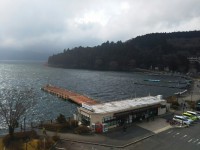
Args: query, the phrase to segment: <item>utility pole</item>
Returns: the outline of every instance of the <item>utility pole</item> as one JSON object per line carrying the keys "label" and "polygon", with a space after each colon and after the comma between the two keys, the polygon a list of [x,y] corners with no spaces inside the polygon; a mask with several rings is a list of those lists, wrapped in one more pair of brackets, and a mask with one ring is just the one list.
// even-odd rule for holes
{"label": "utility pole", "polygon": [[26,117],[24,117],[24,133],[26,130],[26,124],[25,123]]}

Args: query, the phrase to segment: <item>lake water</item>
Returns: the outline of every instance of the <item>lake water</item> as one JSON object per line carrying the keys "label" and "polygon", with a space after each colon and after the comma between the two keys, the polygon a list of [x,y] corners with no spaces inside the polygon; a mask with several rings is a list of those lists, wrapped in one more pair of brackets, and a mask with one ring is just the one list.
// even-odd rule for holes
{"label": "lake water", "polygon": [[[86,95],[92,98],[103,102],[107,101],[120,100],[129,98],[136,97],[151,95],[162,95],[166,97],[175,93],[175,92],[182,91],[181,89],[162,87],[153,86],[149,86],[134,84],[136,82],[143,83],[147,83],[146,79],[152,79],[166,81],[161,83],[152,83],[155,84],[160,84],[167,85],[169,81],[181,81],[185,80],[179,77],[169,76],[157,76],[140,73],[128,72],[97,71],[85,70],[67,69],[57,68],[53,68],[45,66],[44,63],[38,62],[30,62],[8,61],[0,61],[0,90],[5,89],[24,89],[24,87],[33,88],[33,89],[37,103],[33,110],[27,114],[26,119],[27,123],[29,121],[48,120],[55,119],[60,113],[65,115],[67,117],[72,115],[76,110],[77,105],[74,104],[67,101],[65,102],[53,95],[43,92],[40,88],[47,84],[51,84],[57,86],[62,87],[75,92]],[[178,83],[169,83],[175,85]],[[3,126],[0,122],[0,126],[3,127]]]}

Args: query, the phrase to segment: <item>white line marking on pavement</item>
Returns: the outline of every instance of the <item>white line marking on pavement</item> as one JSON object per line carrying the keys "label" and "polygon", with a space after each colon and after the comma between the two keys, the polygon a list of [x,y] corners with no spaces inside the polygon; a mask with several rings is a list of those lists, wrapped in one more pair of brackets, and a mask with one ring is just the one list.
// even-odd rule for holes
{"label": "white line marking on pavement", "polygon": [[187,137],[187,135],[183,135],[185,136],[180,137],[180,139],[183,139]]}
{"label": "white line marking on pavement", "polygon": [[199,139],[198,139],[193,142],[193,143],[197,142]]}
{"label": "white line marking on pavement", "polygon": [[187,142],[190,142],[194,139],[191,139]]}
{"label": "white line marking on pavement", "polygon": [[180,134],[181,133],[177,133],[173,135],[173,137],[177,137],[175,136]]}
{"label": "white line marking on pavement", "polygon": [[172,130],[168,132],[166,133],[169,134],[173,132],[173,130]]}
{"label": "white line marking on pavement", "polygon": [[200,143],[199,141],[197,145],[199,145]]}
{"label": "white line marking on pavement", "polygon": [[56,149],[61,150],[65,150],[67,149],[63,148],[56,147]]}

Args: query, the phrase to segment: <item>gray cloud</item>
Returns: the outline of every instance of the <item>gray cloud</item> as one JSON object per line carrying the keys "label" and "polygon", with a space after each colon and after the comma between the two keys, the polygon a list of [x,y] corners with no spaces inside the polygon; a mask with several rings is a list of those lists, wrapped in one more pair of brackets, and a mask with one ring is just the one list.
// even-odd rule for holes
{"label": "gray cloud", "polygon": [[94,46],[106,41],[116,41],[120,40],[124,41],[139,35],[154,32],[168,32],[188,30],[200,30],[200,5],[199,0],[170,0],[166,1],[160,0],[103,0],[83,0],[85,1],[77,0],[70,1],[68,0],[33,0],[29,1],[23,0],[0,0],[0,54],[3,55],[7,51],[14,52],[12,51],[32,52],[43,53],[47,55],[61,51],[65,48],[71,48],[77,46]]}

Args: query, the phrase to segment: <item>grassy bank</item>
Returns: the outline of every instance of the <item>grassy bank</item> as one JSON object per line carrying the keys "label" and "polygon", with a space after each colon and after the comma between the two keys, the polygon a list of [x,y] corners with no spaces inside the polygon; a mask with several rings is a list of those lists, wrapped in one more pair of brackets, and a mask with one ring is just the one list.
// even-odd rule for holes
{"label": "grassy bank", "polygon": [[[22,143],[22,146],[23,150],[26,150],[26,145],[27,147],[27,149],[30,150],[37,150],[39,141],[38,139],[34,139],[26,143]],[[3,138],[0,138],[0,150],[4,150]]]}
{"label": "grassy bank", "polygon": [[2,138],[0,138],[0,150],[3,150],[4,145],[3,147],[3,145]]}
{"label": "grassy bank", "polygon": [[[38,135],[34,130],[30,131],[22,132],[17,132],[11,137],[10,135],[6,135],[0,138],[0,150],[4,150],[5,145],[6,146],[6,150],[40,150],[44,148],[44,144],[45,146],[45,148],[48,149],[57,141],[60,139],[59,136],[54,135],[53,137],[45,135],[47,136],[41,135],[43,136]],[[44,143],[45,141],[45,145]]]}

